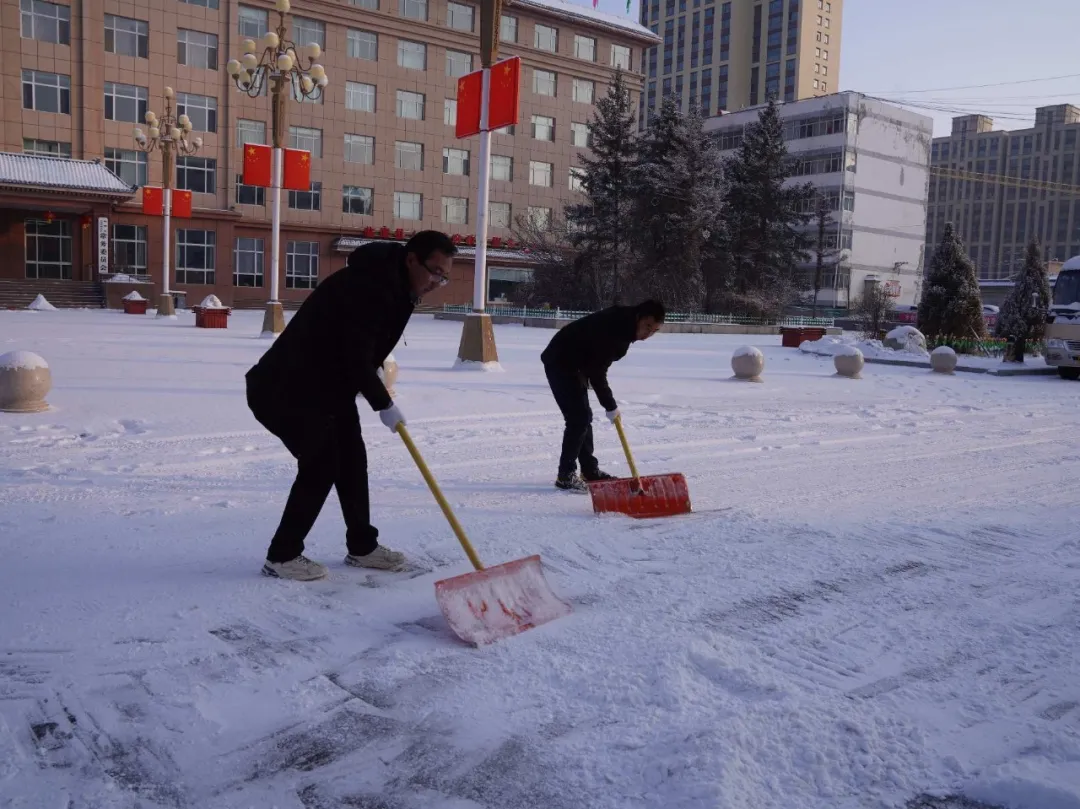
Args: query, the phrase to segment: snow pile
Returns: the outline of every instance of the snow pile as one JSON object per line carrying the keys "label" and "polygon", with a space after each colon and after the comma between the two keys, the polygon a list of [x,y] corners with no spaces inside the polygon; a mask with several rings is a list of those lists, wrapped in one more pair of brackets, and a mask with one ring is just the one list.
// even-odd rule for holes
{"label": "snow pile", "polygon": [[137,290],[133,290],[122,298],[123,300],[130,301],[142,301],[146,300]]}
{"label": "snow pile", "polygon": [[733,352],[732,357],[745,357],[743,356],[759,357],[763,356],[761,351],[757,348],[753,346],[746,345],[738,348]]}
{"label": "snow pile", "polygon": [[200,305],[201,308],[206,309],[224,309],[229,307],[224,306],[220,300],[216,295],[211,294],[204,298]]}
{"label": "snow pile", "polygon": [[834,356],[852,357],[857,356],[864,356],[862,351],[856,346],[852,344],[843,344],[836,347],[832,354]]}
{"label": "snow pile", "polygon": [[834,356],[842,352],[846,354],[850,348],[858,348],[866,358],[906,360],[927,360],[930,354],[915,341],[909,341],[904,349],[894,349],[886,347],[880,340],[862,340],[852,335],[826,336],[816,341],[804,341],[800,346],[801,352],[823,356]]}
{"label": "snow pile", "polygon": [[51,304],[47,300],[42,294],[38,294],[32,303],[28,305],[28,309],[36,311],[56,311],[56,307]]}
{"label": "snow pile", "polygon": [[46,369],[49,367],[44,358],[37,354],[29,351],[21,350],[17,350],[12,352],[6,353],[0,356],[0,369],[9,370],[25,370]]}
{"label": "snow pile", "polygon": [[887,333],[883,343],[886,348],[922,355],[926,354],[926,340],[924,335],[915,327],[908,325],[902,325],[896,327]]}
{"label": "snow pile", "polygon": [[105,279],[105,283],[130,283],[137,282],[137,280],[131,276],[123,273],[118,273],[112,275]]}

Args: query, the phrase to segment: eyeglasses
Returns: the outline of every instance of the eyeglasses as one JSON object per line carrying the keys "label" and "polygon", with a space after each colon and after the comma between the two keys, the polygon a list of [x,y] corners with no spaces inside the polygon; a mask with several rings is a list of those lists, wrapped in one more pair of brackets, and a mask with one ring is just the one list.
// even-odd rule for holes
{"label": "eyeglasses", "polygon": [[432,277],[436,278],[440,287],[447,285],[450,281],[450,278],[442,273],[432,269],[428,265],[424,264],[424,267]]}

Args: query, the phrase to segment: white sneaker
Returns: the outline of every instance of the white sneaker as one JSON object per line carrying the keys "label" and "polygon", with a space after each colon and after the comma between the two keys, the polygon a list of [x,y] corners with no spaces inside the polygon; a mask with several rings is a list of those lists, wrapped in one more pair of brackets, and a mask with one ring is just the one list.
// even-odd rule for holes
{"label": "white sneaker", "polygon": [[403,553],[391,550],[379,544],[374,551],[366,555],[347,555],[344,560],[346,565],[363,568],[394,571],[403,569],[406,564],[406,557]]}
{"label": "white sneaker", "polygon": [[309,581],[323,578],[328,575],[328,567],[301,555],[286,562],[278,563],[266,561],[262,569],[263,574],[268,576],[299,581]]}

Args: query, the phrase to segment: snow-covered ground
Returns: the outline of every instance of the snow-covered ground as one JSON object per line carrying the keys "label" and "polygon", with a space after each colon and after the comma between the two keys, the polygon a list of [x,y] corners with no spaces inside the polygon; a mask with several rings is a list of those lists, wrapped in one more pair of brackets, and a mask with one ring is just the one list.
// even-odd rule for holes
{"label": "snow-covered ground", "polygon": [[[650,522],[592,515],[589,498],[552,489],[561,425],[537,359],[549,330],[496,327],[503,374],[451,371],[460,325],[417,317],[396,349],[398,398],[415,438],[486,564],[541,553],[552,586],[575,607],[571,616],[478,651],[448,633],[433,596],[433,581],[471,569],[405,450],[365,406],[361,410],[371,458],[374,513],[386,543],[437,569],[412,579],[343,567],[343,527],[333,495],[309,542],[309,554],[332,565],[329,580],[302,585],[257,575],[293,475],[293,461],[246,411],[242,376],[263,350],[259,312],[235,312],[226,331],[195,329],[190,312],[171,322],[104,312],[0,312],[0,351],[34,350],[50,361],[54,382],[49,413],[0,416],[0,804],[5,807],[264,809],[478,809],[844,809],[903,806],[918,795],[957,793],[1015,809],[1080,808],[1079,384],[1043,377],[940,376],[915,368],[868,365],[861,381],[836,378],[829,359],[779,347],[779,338],[664,334],[632,349],[610,374],[642,472],[685,472],[698,514]],[[731,381],[730,353],[746,342],[765,352],[764,385]],[[625,473],[615,432],[599,414],[595,435],[605,469]]]}

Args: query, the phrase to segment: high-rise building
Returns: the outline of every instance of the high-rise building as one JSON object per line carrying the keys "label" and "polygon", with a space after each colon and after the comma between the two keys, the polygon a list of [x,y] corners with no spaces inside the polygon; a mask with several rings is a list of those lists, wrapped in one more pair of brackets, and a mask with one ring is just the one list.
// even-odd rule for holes
{"label": "high-rise building", "polygon": [[950,221],[964,241],[982,282],[1007,284],[1023,265],[1026,248],[1032,237],[1040,239],[1047,260],[1063,261],[1080,254],[1080,107],[1063,104],[1037,108],[1034,127],[1017,130],[994,130],[992,117],[971,115],[953,118],[951,134],[933,140],[931,155],[932,167],[926,237],[928,259]]}
{"label": "high-rise building", "polygon": [[684,112],[695,106],[707,117],[759,104],[773,96],[785,102],[835,93],[839,88],[843,0],[641,0],[640,22],[663,40],[645,53],[645,89],[640,106],[642,123],[668,96],[678,99]]}
{"label": "high-rise building", "polygon": [[[197,154],[178,159],[175,188],[193,191],[193,215],[172,224],[173,289],[185,291],[189,305],[211,293],[235,305],[261,306],[267,297],[270,232],[269,192],[242,184],[242,146],[270,142],[271,98],[250,98],[235,87],[224,66],[241,55],[243,39],[258,39],[277,26],[278,16],[268,0],[81,0],[10,0],[0,9],[0,151],[44,156],[34,164],[21,154],[0,161],[0,278],[38,278],[93,282],[113,272],[161,278],[163,221],[142,214],[138,186],[162,184],[162,156],[140,152],[132,135],[148,110],[163,113],[165,87],[174,88],[177,113],[187,114],[204,144]],[[317,103],[288,100],[288,146],[311,151],[311,188],[282,193],[282,298],[298,301],[324,276],[343,266],[348,252],[386,226],[392,239],[428,227],[465,237],[475,232],[477,139],[455,140],[457,77],[479,68],[479,8],[466,0],[296,0],[285,21],[296,44],[318,43],[330,83]],[[502,5],[500,57],[521,56],[521,124],[492,136],[490,234],[502,247],[489,251],[493,298],[528,275],[528,256],[506,247],[517,216],[547,220],[575,197],[577,156],[587,148],[594,103],[621,67],[633,94],[641,92],[641,51],[658,39],[636,22],[562,0],[510,0]],[[433,299],[464,303],[472,299],[472,249],[464,247],[452,282]],[[121,193],[79,160],[97,160],[133,187]],[[25,185],[19,172],[46,183]]]}

